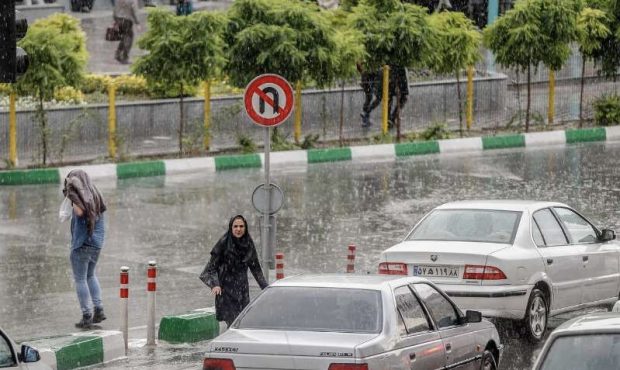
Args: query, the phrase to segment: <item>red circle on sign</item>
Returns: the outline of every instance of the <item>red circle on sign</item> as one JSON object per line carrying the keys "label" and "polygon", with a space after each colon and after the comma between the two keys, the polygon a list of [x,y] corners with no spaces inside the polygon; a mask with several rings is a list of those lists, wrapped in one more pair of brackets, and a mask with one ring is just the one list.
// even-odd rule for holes
{"label": "red circle on sign", "polygon": [[[274,127],[280,124],[288,118],[291,114],[294,102],[292,86],[281,76],[274,74],[263,74],[253,79],[246,87],[244,95],[244,103],[246,111],[250,119],[255,123],[261,126],[268,127]],[[277,86],[285,95],[285,105],[280,107],[278,103],[278,114],[274,117],[265,117],[258,112],[253,104],[253,98],[255,94],[264,101],[265,105],[268,105],[275,109],[274,105],[277,101],[272,95],[271,97],[264,92],[263,86],[269,84]]]}

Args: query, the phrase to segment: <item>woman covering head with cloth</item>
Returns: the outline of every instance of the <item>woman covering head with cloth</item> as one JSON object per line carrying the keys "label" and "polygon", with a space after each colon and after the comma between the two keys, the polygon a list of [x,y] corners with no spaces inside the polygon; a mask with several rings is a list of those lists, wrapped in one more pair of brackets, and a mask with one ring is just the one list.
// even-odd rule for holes
{"label": "woman covering head with cloth", "polygon": [[211,289],[211,293],[215,296],[216,317],[217,321],[225,321],[229,328],[234,320],[250,301],[248,274],[247,276],[248,267],[262,290],[268,286],[259,263],[257,252],[253,241],[249,233],[246,219],[241,215],[236,215],[230,219],[227,232],[220,238],[211,251],[210,259],[199,278]]}
{"label": "woman covering head with cloth", "polygon": [[99,323],[107,318],[104,314],[99,283],[95,273],[95,269],[104,240],[104,218],[103,213],[106,209],[103,198],[98,190],[91,182],[87,173],[82,170],[73,170],[65,177],[63,193],[72,203],[73,209],[71,220],[71,246],[70,259],[78,298],[82,313],[82,318],[75,326],[79,328],[90,329],[93,323]]}

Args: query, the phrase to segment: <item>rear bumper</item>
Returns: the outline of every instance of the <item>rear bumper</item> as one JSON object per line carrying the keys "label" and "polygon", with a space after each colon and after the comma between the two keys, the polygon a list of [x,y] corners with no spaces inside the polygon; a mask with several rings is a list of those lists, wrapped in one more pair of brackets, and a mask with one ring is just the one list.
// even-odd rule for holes
{"label": "rear bumper", "polygon": [[524,318],[526,308],[528,299],[533,286],[528,285],[512,286],[483,286],[453,285],[443,284],[439,285],[462,310],[473,310],[480,311],[483,316],[511,319],[520,319]]}

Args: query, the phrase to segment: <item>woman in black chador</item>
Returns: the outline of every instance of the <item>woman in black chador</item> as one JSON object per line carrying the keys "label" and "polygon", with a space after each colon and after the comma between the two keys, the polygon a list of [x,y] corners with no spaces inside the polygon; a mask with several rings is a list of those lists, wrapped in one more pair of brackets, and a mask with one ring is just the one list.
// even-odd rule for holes
{"label": "woman in black chador", "polygon": [[217,321],[225,321],[229,328],[234,320],[250,301],[248,277],[247,273],[248,267],[262,290],[268,286],[262,271],[254,243],[247,229],[247,222],[241,214],[230,219],[227,233],[216,243],[211,252],[210,260],[201,274],[200,279],[211,289],[211,293],[215,296],[216,317]]}

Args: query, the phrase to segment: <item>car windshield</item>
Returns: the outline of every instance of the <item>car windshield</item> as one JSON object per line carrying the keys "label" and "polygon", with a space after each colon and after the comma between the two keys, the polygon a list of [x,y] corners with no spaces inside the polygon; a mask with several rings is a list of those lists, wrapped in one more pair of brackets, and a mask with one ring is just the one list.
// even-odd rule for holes
{"label": "car windshield", "polygon": [[615,370],[620,369],[620,334],[598,334],[596,335],[580,335],[559,337],[554,341],[546,355],[540,368],[542,370],[564,370],[569,369],[592,370]]}
{"label": "car windshield", "polygon": [[522,212],[512,211],[488,210],[458,209],[448,209],[444,210],[435,210],[430,214],[412,231],[406,240],[431,240],[454,241],[465,241],[512,244],[520,218]]}
{"label": "car windshield", "polygon": [[270,287],[263,292],[250,306],[240,318],[235,327],[239,329],[265,329],[278,330],[336,332],[367,333],[377,333],[381,331],[382,325],[381,292],[376,290],[311,287]]}

